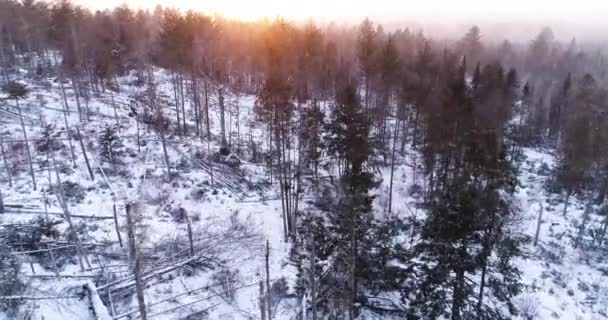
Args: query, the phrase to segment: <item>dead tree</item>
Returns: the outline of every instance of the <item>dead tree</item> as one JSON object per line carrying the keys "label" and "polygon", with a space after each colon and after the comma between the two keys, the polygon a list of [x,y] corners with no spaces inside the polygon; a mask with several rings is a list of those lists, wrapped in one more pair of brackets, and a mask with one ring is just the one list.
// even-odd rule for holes
{"label": "dead tree", "polygon": [[5,153],[3,139],[0,139],[0,149],[3,160],[4,166],[6,171],[9,184],[9,187],[13,188],[12,187],[12,176],[10,168],[8,164],[8,161]]}
{"label": "dead tree", "polygon": [[71,218],[71,215],[68,208],[67,203],[64,198],[63,193],[61,187],[61,182],[59,172],[54,156],[53,157],[53,161],[56,177],[57,184],[56,185],[56,195],[64,214],[64,216],[71,230],[73,230],[76,241],[76,246],[80,268],[81,268],[81,271],[84,271],[83,259],[86,263],[88,268],[92,267],[91,266],[84,252],[80,238],[77,233]]}
{"label": "dead tree", "polygon": [[396,145],[398,139],[399,127],[399,121],[397,118],[395,124],[393,140],[392,153],[391,167],[390,176],[389,191],[388,212],[390,215],[392,212],[392,205],[393,191],[394,171],[395,167]]}
{"label": "dead tree", "polygon": [[88,157],[86,153],[85,147],[83,141],[82,136],[80,131],[77,126],[76,130],[77,130],[78,139],[80,144],[87,168],[88,171],[91,179],[93,182],[95,179],[94,174],[91,168]]}
{"label": "dead tree", "polygon": [[121,235],[120,233],[118,220],[116,207],[116,203],[117,202],[113,201],[113,215],[115,226],[115,228],[116,232],[120,247],[122,248],[123,246]]}
{"label": "dead tree", "polygon": [[141,276],[142,271],[141,258],[137,250],[137,246],[135,236],[135,224],[131,215],[131,204],[126,204],[126,210],[127,228],[129,243],[129,256],[133,263],[133,271],[135,280],[137,300],[140,313],[141,320],[147,320],[147,315],[145,303],[144,292],[144,284],[143,280]]}
{"label": "dead tree", "polygon": [[266,298],[267,308],[268,320],[272,320],[272,312],[271,297],[269,269],[269,242],[267,239],[266,244],[265,266],[266,270]]}
{"label": "dead tree", "polygon": [[19,114],[20,122],[24,136],[25,144],[29,166],[29,168],[32,180],[33,186],[33,190],[37,189],[34,170],[32,161],[31,152],[29,147],[29,143],[23,118],[22,112],[18,102],[18,99],[15,99],[17,106]]}
{"label": "dead tree", "polygon": [[220,112],[220,117],[221,139],[221,144],[222,152],[227,152],[227,141],[226,137],[225,120],[225,105],[223,91],[223,87],[222,89],[220,85],[220,88],[218,88],[218,96]]}

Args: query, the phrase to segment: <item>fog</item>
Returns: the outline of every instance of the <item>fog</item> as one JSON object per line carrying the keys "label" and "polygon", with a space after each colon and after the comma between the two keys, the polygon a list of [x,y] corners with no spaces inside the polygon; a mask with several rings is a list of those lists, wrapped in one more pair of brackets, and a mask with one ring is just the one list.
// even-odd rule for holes
{"label": "fog", "polygon": [[306,21],[311,19],[317,22],[334,22],[342,24],[351,24],[360,22],[363,18],[368,17],[390,29],[409,27],[415,29],[420,29],[438,38],[452,38],[461,34],[473,24],[480,26],[486,39],[500,41],[505,38],[517,41],[525,41],[531,38],[544,26],[550,26],[554,31],[557,39],[564,40],[575,38],[581,42],[603,42],[608,29],[608,1],[596,0],[581,0],[577,1],[561,0],[540,0],[530,1],[522,0],[500,1],[468,0],[457,1],[449,0],[406,1],[384,0],[369,1],[355,0],[335,0],[331,1],[317,0],[300,1],[284,0],[208,0],[204,1],[190,0],[161,0],[157,1],[133,0],[110,0],[101,2],[89,0],[79,0],[75,2],[94,9],[104,9],[126,4],[133,8],[153,9],[157,4],[167,7],[200,10],[230,18],[251,20],[281,16],[294,21]]}

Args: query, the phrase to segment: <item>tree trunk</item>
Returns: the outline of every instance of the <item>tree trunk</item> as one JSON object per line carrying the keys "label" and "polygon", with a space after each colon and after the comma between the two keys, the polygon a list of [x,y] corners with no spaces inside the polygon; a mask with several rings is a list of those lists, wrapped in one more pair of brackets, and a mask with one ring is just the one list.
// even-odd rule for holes
{"label": "tree trunk", "polygon": [[120,121],[118,116],[116,104],[114,98],[113,92],[111,89],[109,90],[110,94],[112,107],[113,107],[114,115],[118,131],[120,132],[121,130],[120,125]]}
{"label": "tree trunk", "polygon": [[82,150],[83,156],[85,160],[85,163],[91,179],[93,182],[95,179],[94,174],[91,168],[85,148],[80,130],[79,131],[78,127],[76,128],[80,145]]}
{"label": "tree trunk", "polygon": [[184,82],[182,73],[180,71],[179,76],[179,84],[181,100],[182,116],[183,129],[184,135],[188,136],[188,132],[186,122],[185,100],[184,87],[183,82]]}
{"label": "tree trunk", "polygon": [[76,103],[77,105],[77,109],[79,116],[79,120],[82,121],[83,117],[82,107],[81,106],[80,99],[79,88],[76,81],[75,80],[73,76],[71,80],[72,81],[72,85],[75,96]]}
{"label": "tree trunk", "polygon": [[209,140],[211,139],[210,124],[209,104],[208,86],[208,82],[205,78],[204,82],[204,86],[205,106],[205,119],[206,123],[207,139]]}
{"label": "tree trunk", "polygon": [[349,272],[350,274],[350,283],[351,287],[350,290],[349,304],[348,310],[349,320],[353,320],[356,318],[355,311],[355,305],[357,294],[356,264],[358,255],[356,229],[355,214],[353,211],[351,214],[352,218],[351,225],[351,237],[350,241],[351,251],[351,263]]}
{"label": "tree trunk", "polygon": [[260,316],[261,320],[266,320],[266,303],[264,291],[264,284],[262,280],[260,280],[259,283],[259,298]]}
{"label": "tree trunk", "polygon": [[538,217],[536,230],[534,240],[534,246],[537,246],[539,238],[540,230],[542,222],[543,210],[543,206],[542,201],[539,201],[540,208]]}
{"label": "tree trunk", "polygon": [[120,233],[118,219],[117,215],[116,204],[114,200],[113,202],[113,217],[115,225],[115,229],[119,243],[119,244],[122,249],[123,245],[121,235]]}
{"label": "tree trunk", "polygon": [[80,238],[76,232],[71,217],[70,213],[61,188],[61,181],[58,168],[55,159],[53,155],[53,163],[57,182],[56,187],[58,191],[56,195],[62,209],[64,213],[65,218],[71,230],[73,230],[76,241],[76,245],[79,263],[81,271],[84,271],[83,259],[86,263],[88,268],[91,267],[90,263],[84,252]]}
{"label": "tree trunk", "polygon": [[598,241],[598,245],[601,247],[607,231],[608,229],[608,215],[606,215],[606,217],[604,220],[602,229],[600,237]]}
{"label": "tree trunk", "polygon": [[484,260],[482,270],[478,300],[477,307],[477,317],[479,320],[483,320],[482,312],[483,302],[484,292],[486,280],[487,264],[487,257],[485,257]]}
{"label": "tree trunk", "polygon": [[60,87],[60,91],[63,102],[64,103],[65,111],[68,114],[66,115],[70,115],[70,111],[67,99],[67,94],[66,96],[65,88],[63,82],[63,76],[60,76],[59,81]]}
{"label": "tree trunk", "polygon": [[394,131],[393,141],[392,152],[391,171],[390,175],[389,192],[388,213],[391,214],[392,212],[392,203],[393,187],[394,173],[395,163],[395,159],[396,143],[398,139],[399,127],[399,121],[397,118]]}
{"label": "tree trunk", "polygon": [[592,200],[588,200],[585,210],[583,214],[583,219],[581,223],[580,224],[578,234],[574,244],[574,248],[578,248],[583,238],[586,227],[589,220],[592,209]]}
{"label": "tree trunk", "polygon": [[167,167],[167,174],[170,178],[171,174],[171,172],[170,163],[167,150],[166,143],[166,139],[164,129],[161,129],[160,136],[161,134],[161,140],[163,152],[165,160],[165,163]]}
{"label": "tree trunk", "polygon": [[200,137],[200,99],[198,89],[198,82],[196,78],[192,72],[191,74],[191,82],[192,98],[192,102],[191,106],[192,106],[194,111],[195,129],[195,133],[197,137]]}
{"label": "tree trunk", "polygon": [[5,153],[3,140],[4,139],[0,138],[0,151],[2,156],[5,169],[7,174],[9,185],[9,187],[13,188],[12,187],[12,176],[10,167],[9,167],[7,158]]}
{"label": "tree trunk", "polygon": [[[464,268],[459,264],[455,269],[455,277],[453,285],[453,291],[452,304],[451,313],[452,311],[451,320],[461,320],[462,316],[461,311],[464,305],[464,290],[465,276],[465,272]],[[465,243],[462,242],[459,255],[461,260],[465,258],[467,250]],[[459,263],[463,263],[462,261]]]}
{"label": "tree trunk", "polygon": [[271,293],[270,279],[269,264],[269,259],[270,251],[269,246],[269,242],[267,239],[266,244],[265,266],[266,274],[266,302],[268,307],[267,308],[268,320],[272,320],[272,314]]}
{"label": "tree trunk", "polygon": [[147,314],[145,302],[144,289],[144,282],[141,276],[142,271],[142,267],[141,256],[138,254],[136,254],[135,268],[134,271],[136,287],[136,291],[138,304],[140,315],[141,320],[147,320]]}
{"label": "tree trunk", "polygon": [[192,226],[190,218],[186,212],[187,225],[187,229],[189,244],[190,256],[193,257],[194,257],[195,253],[194,246],[193,235]]}
{"label": "tree trunk", "polygon": [[24,137],[26,150],[27,151],[27,155],[31,177],[33,185],[34,192],[37,188],[34,169],[30,150],[29,145],[26,129],[24,122],[21,108],[18,102],[18,99],[15,99],[16,104],[18,111],[20,119],[20,122],[22,129]]}
{"label": "tree trunk", "polygon": [[175,104],[176,112],[177,129],[177,133],[179,136],[181,130],[180,129],[180,108],[179,101],[177,83],[177,77],[175,73],[172,73],[172,79],[174,95]]}
{"label": "tree trunk", "polygon": [[288,224],[287,207],[285,201],[286,201],[285,190],[285,185],[283,179],[281,160],[281,144],[279,134],[278,124],[276,124],[275,133],[276,137],[275,141],[277,145],[277,154],[279,170],[279,183],[281,203],[283,224],[284,230],[284,241],[287,242],[288,240],[289,229]]}
{"label": "tree trunk", "polygon": [[565,217],[566,215],[569,202],[570,197],[572,193],[572,191],[570,190],[568,190],[566,196],[563,209],[563,216]]}
{"label": "tree trunk", "polygon": [[221,138],[221,145],[222,149],[226,149],[227,147],[227,143],[225,125],[225,107],[224,102],[223,89],[219,87],[218,92],[218,96],[220,112],[220,116]]}

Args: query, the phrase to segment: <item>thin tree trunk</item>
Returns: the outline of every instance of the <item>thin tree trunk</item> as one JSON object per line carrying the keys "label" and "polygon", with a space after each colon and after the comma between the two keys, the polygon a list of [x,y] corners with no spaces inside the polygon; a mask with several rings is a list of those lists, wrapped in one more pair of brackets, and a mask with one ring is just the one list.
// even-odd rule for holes
{"label": "thin tree trunk", "polygon": [[141,149],[140,134],[140,127],[139,122],[137,118],[135,118],[136,127],[137,143],[138,153],[141,153]]}
{"label": "thin tree trunk", "polygon": [[598,241],[598,245],[601,247],[607,231],[608,231],[608,215],[606,215],[606,217],[604,220],[602,229],[600,237]]}
{"label": "thin tree trunk", "polygon": [[592,209],[592,200],[589,200],[583,214],[583,219],[581,223],[580,224],[578,234],[574,244],[574,248],[577,248],[580,244],[583,238],[586,228]]}
{"label": "thin tree trunk", "polygon": [[542,222],[543,210],[543,205],[542,201],[539,201],[540,208],[538,217],[536,230],[534,240],[534,246],[537,246],[539,238],[540,230]]}
{"label": "thin tree trunk", "polygon": [[[74,147],[72,143],[70,133],[70,129],[67,116],[69,115],[69,111],[67,101],[67,99],[65,99],[65,93],[61,94],[64,98],[64,109],[65,109],[63,113],[64,117],[64,122],[66,133],[67,138],[70,150],[71,158],[73,165],[74,168],[78,167],[77,166],[75,160],[75,154]],[[63,93],[63,88],[62,91]]]}
{"label": "thin tree trunk", "polygon": [[186,122],[185,100],[184,88],[183,83],[184,82],[182,73],[180,71],[179,76],[179,87],[181,100],[182,116],[183,129],[184,135],[188,135],[187,127]]}
{"label": "thin tree trunk", "polygon": [[264,284],[263,280],[259,280],[259,298],[260,316],[261,320],[266,320],[266,303],[264,289]]}
{"label": "thin tree trunk", "polygon": [[113,107],[114,115],[118,131],[120,132],[121,130],[120,126],[120,122],[117,111],[116,103],[115,103],[113,91],[111,89],[109,90],[110,94],[112,107]]}
{"label": "thin tree trunk", "polygon": [[227,148],[227,143],[225,125],[225,107],[224,102],[223,89],[219,87],[218,92],[218,96],[220,112],[220,117],[221,139],[221,145],[222,149]]}
{"label": "thin tree trunk", "polygon": [[95,179],[94,174],[91,168],[88,157],[86,153],[86,152],[82,137],[80,130],[79,131],[78,127],[76,128],[80,145],[82,150],[83,156],[85,160],[85,163],[91,179],[93,182]]}
{"label": "thin tree trunk", "polygon": [[268,320],[272,320],[272,314],[271,295],[270,279],[269,264],[269,259],[270,251],[269,246],[269,242],[267,239],[266,244],[265,266],[266,274],[266,298],[267,306]]}
{"label": "thin tree trunk", "polygon": [[562,213],[565,218],[566,215],[568,206],[570,197],[572,193],[572,191],[568,190],[567,193],[566,197],[564,202],[563,213]]}
{"label": "thin tree trunk", "polygon": [[[278,124],[276,124],[276,128],[275,133],[276,134],[277,154],[279,170],[279,182],[281,203],[283,224],[284,230],[284,241],[287,242],[288,240],[289,229],[288,226],[287,207],[285,203],[286,199],[285,194],[285,190],[283,178],[281,160],[281,144],[279,134]],[[272,155],[271,158],[272,160]]]}
{"label": "thin tree trunk", "polygon": [[388,213],[391,214],[392,212],[392,206],[393,184],[394,176],[395,160],[396,144],[397,144],[399,129],[399,121],[397,118],[394,131],[393,142],[392,155],[391,168],[390,179],[389,190],[389,194]]}
{"label": "thin tree trunk", "polygon": [[[463,293],[465,278],[465,271],[462,266],[458,266],[455,271],[455,277],[453,285],[453,291],[452,304],[451,313],[452,311],[451,320],[461,320],[462,316],[461,311],[464,304],[464,291]],[[467,249],[465,243],[461,243],[460,256],[461,259],[465,257]]]}
{"label": "thin tree trunk", "polygon": [[191,75],[191,80],[192,100],[192,104],[194,112],[195,128],[197,137],[200,137],[200,99],[198,89],[198,82],[195,77],[193,72]]}
{"label": "thin tree trunk", "polygon": [[72,85],[75,96],[75,98],[77,106],[77,111],[79,116],[79,120],[82,121],[83,117],[83,114],[81,106],[80,99],[79,89],[77,83],[74,79],[74,77],[72,77],[71,82],[72,80]]}
{"label": "thin tree trunk", "polygon": [[135,227],[134,222],[131,216],[131,205],[127,203],[126,207],[127,227],[129,242],[129,251],[131,259],[134,259],[133,271],[135,279],[136,291],[137,298],[140,315],[142,320],[147,320],[147,313],[145,304],[144,289],[144,282],[141,276],[142,270],[141,256],[139,254],[137,249],[137,245],[135,239]]}
{"label": "thin tree trunk", "polygon": [[167,172],[168,176],[171,176],[171,170],[170,163],[167,150],[166,143],[166,139],[164,129],[161,129],[161,140],[164,157],[165,159],[165,163],[167,167]]}
{"label": "thin tree trunk", "polygon": [[358,253],[358,248],[357,242],[356,229],[355,212],[351,213],[352,218],[351,225],[351,240],[350,238],[351,245],[351,254],[350,277],[350,285],[351,283],[349,302],[350,304],[348,310],[349,320],[353,320],[356,318],[355,311],[355,303],[357,295],[356,265]]}
{"label": "thin tree trunk", "polygon": [[12,187],[12,176],[10,167],[9,167],[7,158],[5,153],[3,140],[4,139],[0,138],[0,149],[3,160],[4,166],[7,174],[9,185],[9,187],[13,188]]}
{"label": "thin tree trunk", "polygon": [[240,147],[240,112],[239,99],[239,95],[237,92],[236,99],[236,117],[237,135],[237,151]]}
{"label": "thin tree trunk", "polygon": [[60,89],[62,99],[64,104],[65,110],[65,111],[69,117],[70,113],[69,105],[67,99],[67,94],[66,96],[65,88],[63,82],[63,76],[61,75],[59,79]]}
{"label": "thin tree trunk", "polygon": [[211,138],[210,123],[209,104],[208,86],[208,82],[205,78],[204,82],[204,86],[205,106],[205,116],[207,135],[207,139],[210,140]]}
{"label": "thin tree trunk", "polygon": [[129,265],[131,270],[135,272],[136,264],[136,248],[135,229],[134,222],[131,215],[131,204],[127,203],[125,206],[126,214],[126,220],[127,226],[126,224],[127,229],[129,256]]}
{"label": "thin tree trunk", "polygon": [[15,99],[17,108],[19,113],[20,121],[24,137],[27,154],[28,162],[33,185],[34,192],[37,188],[31,154],[29,146],[29,143],[25,126],[24,122],[21,108],[18,102],[18,99]]}
{"label": "thin tree trunk", "polygon": [[177,130],[177,134],[179,135],[181,130],[180,129],[180,110],[178,94],[177,81],[177,77],[175,73],[172,73],[172,79],[174,95],[175,104],[176,110]]}
{"label": "thin tree trunk", "polygon": [[[483,319],[482,313],[483,301],[485,285],[486,281],[487,265],[487,261],[483,262],[482,272],[481,276],[479,293],[477,305],[477,316],[479,320]],[[486,257],[484,260],[488,259]]]}
{"label": "thin tree trunk", "polygon": [[187,218],[186,216],[187,222],[187,228],[189,244],[190,254],[191,257],[194,257],[195,253],[194,246],[193,235],[192,226],[190,218],[186,212]]}
{"label": "thin tree trunk", "polygon": [[113,202],[113,216],[115,225],[115,229],[119,243],[119,244],[122,249],[123,245],[121,235],[120,233],[118,219],[117,215],[116,204],[114,200]]}
{"label": "thin tree trunk", "polygon": [[64,213],[65,218],[70,228],[74,232],[74,236],[76,240],[76,245],[79,263],[82,272],[84,270],[83,259],[86,263],[88,268],[91,267],[90,263],[84,252],[80,238],[77,233],[74,225],[72,221],[70,213],[61,188],[61,181],[56,161],[53,155],[53,161],[57,183],[56,185],[57,191],[57,199]]}
{"label": "thin tree trunk", "polygon": [[47,244],[46,246],[52,263],[53,264],[53,268],[55,272],[57,279],[61,279],[60,273],[55,257],[53,253],[53,249]]}

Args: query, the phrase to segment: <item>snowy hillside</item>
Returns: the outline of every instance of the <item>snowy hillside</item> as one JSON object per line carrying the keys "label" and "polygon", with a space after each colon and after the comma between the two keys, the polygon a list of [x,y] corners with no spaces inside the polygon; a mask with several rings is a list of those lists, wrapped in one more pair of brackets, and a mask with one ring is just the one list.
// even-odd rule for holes
{"label": "snowy hillside", "polygon": [[[159,138],[141,123],[138,146],[136,118],[129,116],[129,103],[139,88],[127,85],[132,79],[127,77],[119,80],[124,91],[110,96],[107,92],[89,101],[90,121],[80,122],[75,109],[65,116],[73,133],[78,127],[83,137],[72,135],[68,144],[59,85],[55,78],[31,83],[24,78],[30,93],[21,104],[31,147],[37,188],[35,192],[28,171],[20,171],[11,177],[13,186],[8,188],[8,178],[4,170],[2,191],[5,211],[0,217],[3,228],[8,229],[17,224],[29,225],[40,219],[56,223],[60,236],[56,239],[43,236],[39,241],[49,248],[54,248],[55,264],[48,259],[49,252],[15,252],[23,261],[23,280],[29,285],[28,296],[46,298],[28,302],[36,319],[91,319],[87,302],[80,295],[82,285],[86,280],[95,282],[106,306],[114,317],[127,317],[137,306],[130,288],[125,210],[125,203],[143,203],[138,210],[138,240],[152,258],[145,262],[146,298],[152,316],[164,319],[181,319],[188,315],[207,310],[218,317],[249,318],[258,313],[258,284],[264,274],[266,241],[270,243],[270,273],[273,281],[280,279],[293,280],[294,272],[288,263],[289,247],[283,242],[279,203],[262,165],[247,161],[247,155],[228,161],[213,158],[208,149],[217,152],[218,144],[207,145],[193,139],[168,138],[170,164],[173,169],[172,179],[168,179]],[[27,162],[22,132],[15,107],[8,101],[2,104],[2,136],[9,163],[16,165]],[[125,152],[120,165],[107,166],[99,159],[99,138],[105,127],[117,124]],[[65,194],[68,209],[85,251],[84,270],[79,268],[73,245],[66,245],[65,235],[69,228],[58,200],[56,191],[57,178],[67,188]],[[240,121],[243,132],[263,146],[264,140],[252,113],[253,98],[246,97],[237,102],[241,105]],[[46,154],[35,150],[43,137],[43,127],[49,124],[57,125],[52,139],[62,145],[57,159],[48,159]],[[189,248],[181,246],[188,240],[188,218],[191,222],[195,255],[188,255]],[[85,162],[84,151],[92,168],[94,179],[89,175]],[[69,106],[74,109],[75,102],[67,87]],[[236,148],[246,143],[244,136],[238,142],[234,136]],[[117,212],[118,227],[113,218],[113,206]],[[70,147],[74,148],[75,160],[71,160]],[[164,72],[158,71],[158,79],[164,79]],[[161,85],[159,96],[167,91]],[[109,301],[109,287],[114,301]],[[47,265],[40,265],[39,259],[46,261]],[[110,99],[114,99],[115,111]]]}
{"label": "snowy hillside", "polygon": [[[264,124],[257,121],[253,110],[255,97],[228,95],[227,126],[240,126],[240,136],[230,129],[233,153],[228,157],[219,156],[219,114],[215,95],[211,100],[212,142],[174,136],[167,137],[171,177],[167,173],[160,137],[131,113],[142,89],[133,85],[134,77],[119,78],[120,92],[107,91],[88,101],[89,119],[80,122],[71,86],[65,82],[69,112],[65,114],[58,80],[53,78],[33,81],[24,70],[21,80],[31,92],[20,102],[31,152],[36,186],[35,190],[28,170],[24,140],[14,100],[3,100],[0,111],[5,164],[14,167],[10,188],[6,167],[1,172],[4,212],[0,217],[0,232],[12,232],[40,245],[41,249],[11,248],[22,264],[20,278],[27,286],[21,313],[33,319],[136,319],[138,308],[128,246],[126,203],[134,204],[131,215],[137,222],[136,238],[146,258],[143,275],[148,319],[199,319],[206,313],[209,319],[260,319],[260,284],[266,281],[266,242],[269,246],[269,275],[278,300],[272,314],[275,319],[295,319],[299,312],[294,293],[297,271],[290,259],[290,245],[284,241],[278,187],[262,163],[253,163],[248,145],[253,141],[261,151],[267,149],[268,139]],[[573,200],[566,218],[562,216],[562,203],[544,188],[549,169],[554,165],[552,156],[540,150],[526,149],[516,196],[521,209],[520,221],[511,227],[527,236],[524,256],[518,259],[525,290],[514,300],[522,319],[608,319],[608,266],[585,232],[576,248],[580,220],[584,217],[585,204]],[[394,177],[392,214],[418,222],[426,218],[418,195],[410,192],[413,185],[425,184],[413,150],[406,150],[406,156],[397,160]],[[104,163],[99,156],[99,139],[105,128],[117,124],[124,151],[117,166]],[[389,165],[377,167],[376,175],[383,181],[375,190],[374,211],[377,216],[387,215],[390,169]],[[167,72],[156,70],[159,99],[169,101],[172,93]],[[52,141],[58,145],[53,159],[42,149],[47,125],[55,125]],[[37,239],[27,229],[40,224],[54,224],[59,234],[42,234]],[[537,246],[533,244],[540,209],[543,213]],[[59,200],[65,201],[73,226],[68,221]],[[312,193],[304,193],[301,206],[305,206]],[[75,249],[75,243],[81,243],[83,253]],[[64,187],[63,192],[57,193],[58,181]],[[73,134],[66,135],[66,121]],[[414,164],[418,165],[416,182],[414,178]],[[86,160],[90,163],[92,173],[87,170]],[[601,219],[593,214],[589,219]]]}

